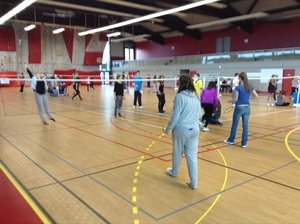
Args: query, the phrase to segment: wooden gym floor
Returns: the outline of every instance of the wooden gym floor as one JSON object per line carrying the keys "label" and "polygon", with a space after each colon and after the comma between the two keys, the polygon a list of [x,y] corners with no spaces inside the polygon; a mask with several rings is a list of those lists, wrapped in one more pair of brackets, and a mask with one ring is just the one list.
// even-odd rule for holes
{"label": "wooden gym floor", "polygon": [[[241,129],[239,128],[235,145],[225,145],[222,141],[228,137],[231,123],[232,111],[222,115],[223,126],[209,125],[210,132],[201,132],[199,138],[200,144],[198,157],[199,167],[199,189],[190,190],[185,184],[188,180],[187,167],[184,157],[178,179],[165,175],[165,168],[171,166],[172,152],[171,136],[163,136],[161,128],[166,125],[170,117],[175,93],[173,89],[166,89],[166,114],[162,117],[157,115],[157,97],[145,89],[143,96],[144,110],[134,110],[132,106],[133,96],[132,91],[126,94],[123,107],[124,118],[113,118],[114,101],[111,86],[96,87],[92,92],[88,92],[81,86],[83,101],[76,98],[72,101],[70,97],[49,97],[50,106],[57,122],[48,121],[49,125],[43,125],[40,120],[32,91],[27,87],[24,94],[19,94],[17,88],[1,88],[0,109],[0,158],[4,166],[15,178],[42,211],[39,215],[43,222],[70,223],[146,223],[176,224],[189,223],[269,223],[300,223],[300,108],[266,106],[266,96],[262,95],[259,99],[252,99],[252,112],[250,120],[248,149],[244,150],[240,146]],[[230,94],[221,97],[223,109],[229,105]]]}

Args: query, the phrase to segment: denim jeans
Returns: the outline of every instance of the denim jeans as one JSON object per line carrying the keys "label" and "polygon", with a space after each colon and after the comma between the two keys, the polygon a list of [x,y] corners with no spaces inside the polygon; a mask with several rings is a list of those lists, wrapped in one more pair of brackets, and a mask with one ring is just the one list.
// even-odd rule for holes
{"label": "denim jeans", "polygon": [[242,118],[242,128],[243,126],[242,134],[242,138],[241,145],[247,145],[248,137],[248,123],[251,111],[250,106],[251,105],[247,105],[243,104],[244,105],[239,105],[235,107],[233,115],[233,119],[231,128],[230,137],[228,138],[228,142],[234,142],[236,135],[237,128],[240,118],[241,116]]}

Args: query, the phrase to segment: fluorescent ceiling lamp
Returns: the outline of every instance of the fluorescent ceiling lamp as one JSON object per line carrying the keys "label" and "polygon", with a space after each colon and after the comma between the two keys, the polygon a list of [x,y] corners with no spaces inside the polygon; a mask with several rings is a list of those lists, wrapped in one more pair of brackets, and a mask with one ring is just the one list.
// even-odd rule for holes
{"label": "fluorescent ceiling lamp", "polygon": [[159,12],[140,17],[132,19],[122,22],[103,27],[98,28],[82,32],[78,33],[79,36],[82,36],[95,33],[104,31],[116,28],[121,27],[135,23],[151,19],[170,14],[186,10],[204,5],[212,3],[219,1],[220,0],[204,0],[196,2],[190,4],[175,8]]}
{"label": "fluorescent ceiling lamp", "polygon": [[23,29],[26,31],[29,31],[35,28],[37,26],[34,24],[32,24],[27,26]]}
{"label": "fluorescent ceiling lamp", "polygon": [[251,19],[255,18],[259,18],[269,16],[269,14],[264,12],[258,12],[256,13],[248,14],[239,16],[222,19],[206,22],[198,24],[190,25],[185,28],[191,29],[204,28],[211,26],[212,26],[234,22],[238,21]]}
{"label": "fluorescent ceiling lamp", "polygon": [[121,32],[113,32],[115,33],[111,33],[107,34],[107,36],[108,38],[113,37],[115,37],[121,35]]}
{"label": "fluorescent ceiling lamp", "polygon": [[25,0],[22,2],[14,8],[0,18],[0,25],[4,23],[4,22],[8,20],[17,14],[21,11],[23,10],[36,1],[38,0]]}
{"label": "fluorescent ceiling lamp", "polygon": [[139,35],[122,38],[116,39],[111,40],[111,42],[121,42],[129,40],[138,40],[146,38],[150,36],[149,34],[141,34],[143,35]]}
{"label": "fluorescent ceiling lamp", "polygon": [[65,31],[65,28],[60,28],[52,31],[53,34],[57,34]]}

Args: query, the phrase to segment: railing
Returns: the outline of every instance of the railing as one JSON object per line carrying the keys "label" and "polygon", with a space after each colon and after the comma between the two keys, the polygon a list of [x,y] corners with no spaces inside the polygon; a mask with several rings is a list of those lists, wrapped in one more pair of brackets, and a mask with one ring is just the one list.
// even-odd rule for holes
{"label": "railing", "polygon": [[198,55],[181,56],[171,57],[167,57],[151,59],[143,60],[127,61],[121,60],[113,61],[112,64],[113,69],[127,69],[139,67],[141,68],[146,67],[152,66],[175,65],[182,65],[187,64],[191,65],[200,64],[204,65],[234,62],[246,62],[257,61],[280,60],[291,60],[300,59],[300,48],[286,48],[282,49],[275,49],[265,50],[236,52],[216,54]]}

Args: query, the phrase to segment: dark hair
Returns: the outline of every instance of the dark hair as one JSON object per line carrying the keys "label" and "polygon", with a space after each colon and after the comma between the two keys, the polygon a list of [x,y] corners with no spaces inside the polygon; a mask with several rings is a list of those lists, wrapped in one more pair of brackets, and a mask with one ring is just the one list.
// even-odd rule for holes
{"label": "dark hair", "polygon": [[250,93],[251,90],[250,85],[248,80],[247,75],[245,72],[241,72],[239,75],[239,79],[240,77],[243,82],[246,90],[246,91]]}
{"label": "dark hair", "polygon": [[193,92],[195,92],[195,88],[193,83],[193,79],[188,75],[180,75],[179,78],[179,84],[178,93],[180,93],[182,91],[187,90]]}
{"label": "dark hair", "polygon": [[210,81],[208,84],[207,88],[209,89],[216,88],[216,82],[214,81]]}

